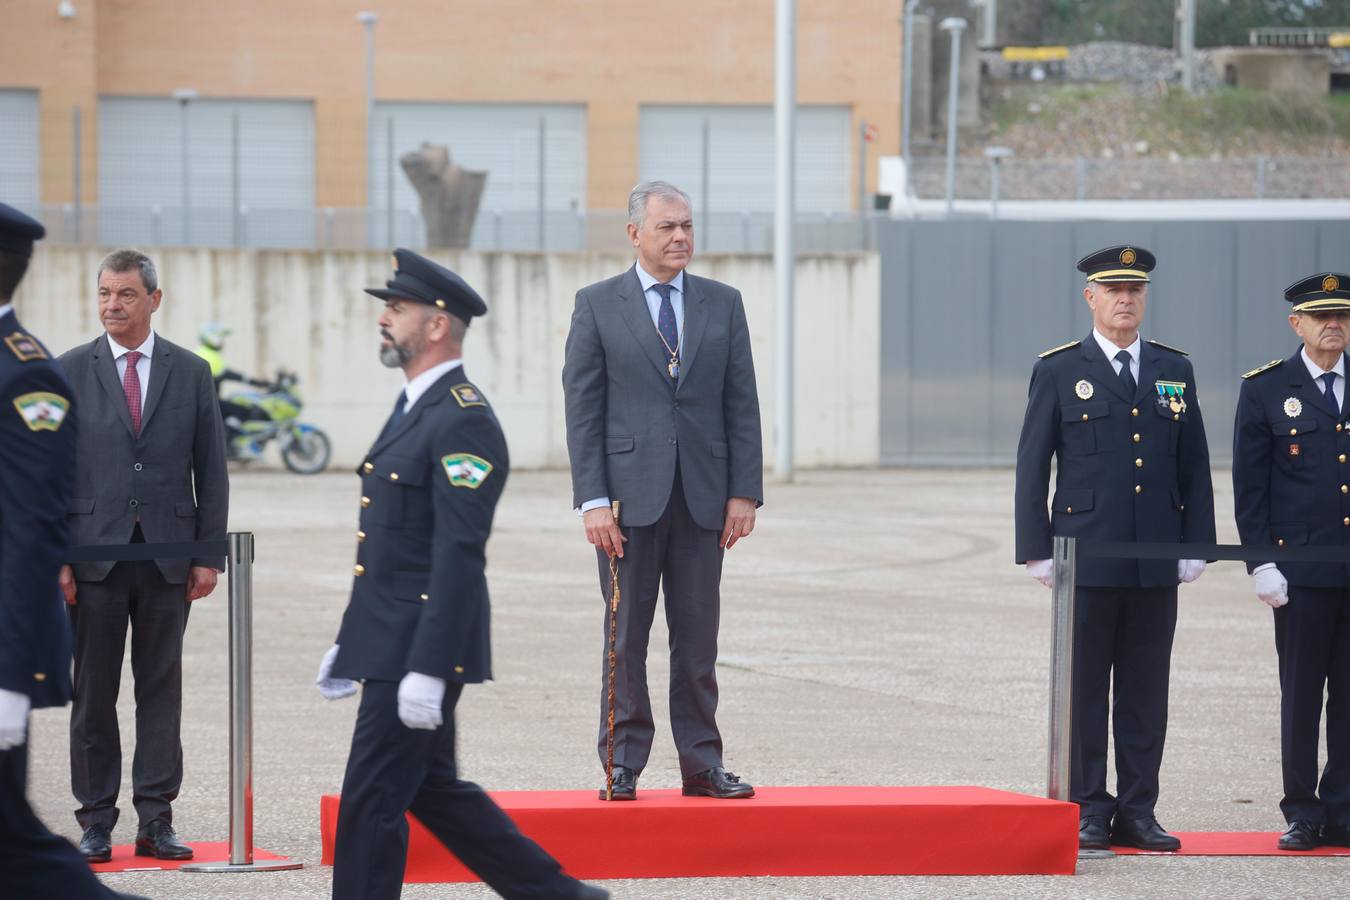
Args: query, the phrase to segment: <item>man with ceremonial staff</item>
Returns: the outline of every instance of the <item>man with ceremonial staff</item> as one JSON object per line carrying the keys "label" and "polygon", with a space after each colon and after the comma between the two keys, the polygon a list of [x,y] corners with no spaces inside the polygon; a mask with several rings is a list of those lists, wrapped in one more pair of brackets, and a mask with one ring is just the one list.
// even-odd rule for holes
{"label": "man with ceremonial staff", "polygon": [[[1350,547],[1350,409],[1346,407],[1347,333],[1350,328],[1350,275],[1325,272],[1299,280],[1285,291],[1285,299],[1294,304],[1288,320],[1303,346],[1286,360],[1274,360],[1244,375],[1235,421],[1233,475],[1237,526],[1244,545]],[[1350,847],[1350,565],[1334,562],[1259,562],[1248,563],[1257,596],[1272,607],[1281,687],[1281,747],[1284,795],[1280,805],[1289,826],[1277,843],[1282,850],[1310,850],[1324,843]],[[1326,693],[1328,759],[1319,784],[1317,768],[1319,735],[1324,689]]]}
{"label": "man with ceremonial staff", "polygon": [[[1155,255],[1137,246],[1111,246],[1082,258],[1076,267],[1087,276],[1083,296],[1092,312],[1093,330],[1086,338],[1044,352],[1033,370],[1016,460],[1016,558],[1034,578],[1050,586],[1052,539],[1058,535],[1113,542],[1214,543],[1215,535],[1209,456],[1192,366],[1182,351],[1139,337]],[[1178,850],[1180,842],[1161,828],[1155,816],[1167,719],[1170,656],[1176,621],[1178,583],[1196,580],[1206,567],[1203,560],[1080,559],[1077,566],[1074,645],[1071,799],[1080,805],[1080,848],[1105,849],[1112,843],[1158,851]],[[1109,719],[1114,723],[1117,796],[1107,788],[1107,738]],[[1046,507],[1052,456],[1058,464],[1052,509]]]}

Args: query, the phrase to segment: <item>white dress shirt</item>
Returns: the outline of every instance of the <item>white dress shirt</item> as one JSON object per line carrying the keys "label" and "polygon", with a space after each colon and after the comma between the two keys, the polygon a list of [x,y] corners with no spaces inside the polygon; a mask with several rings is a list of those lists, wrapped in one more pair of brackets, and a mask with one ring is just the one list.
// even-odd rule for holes
{"label": "white dress shirt", "polygon": [[403,391],[405,396],[404,409],[404,414],[410,412],[417,401],[438,379],[451,370],[462,365],[462,359],[454,359],[436,365],[410,380],[406,380]]}
{"label": "white dress shirt", "polygon": [[1300,351],[1303,361],[1309,373],[1314,379],[1314,385],[1319,394],[1324,394],[1325,388],[1321,377],[1329,372],[1337,376],[1333,380],[1333,390],[1338,410],[1344,408],[1345,378],[1344,354],[1338,356],[1335,366],[1329,370],[1325,370],[1312,361],[1305,347]]}
{"label": "white dress shirt", "polygon": [[1130,347],[1122,348],[1111,341],[1094,328],[1092,334],[1115,372],[1119,375],[1123,364],[1114,358],[1122,349],[1126,350],[1130,355],[1131,374],[1136,384],[1139,382],[1141,339],[1138,334]]}
{"label": "white dress shirt", "polygon": [[[640,263],[635,263],[635,271],[644,292],[644,297],[653,323],[659,331],[659,313],[662,300],[661,294],[652,288],[661,282],[645,270]],[[683,284],[683,270],[669,282],[673,289],[670,293],[670,297],[676,321],[677,333],[679,340],[675,349],[682,360],[683,354],[684,297]],[[591,509],[610,506],[610,501],[607,496],[584,501],[579,508],[579,514],[583,514]]]}
{"label": "white dress shirt", "polygon": [[134,350],[143,354],[137,363],[136,370],[139,378],[142,410],[144,410],[147,396],[155,335],[152,329],[145,340],[138,348],[126,348],[117,343],[109,334],[107,339],[113,355],[119,382],[124,384],[127,364],[126,354]]}
{"label": "white dress shirt", "polygon": [[12,312],[12,304],[7,303],[0,306],[0,318],[7,314]]}

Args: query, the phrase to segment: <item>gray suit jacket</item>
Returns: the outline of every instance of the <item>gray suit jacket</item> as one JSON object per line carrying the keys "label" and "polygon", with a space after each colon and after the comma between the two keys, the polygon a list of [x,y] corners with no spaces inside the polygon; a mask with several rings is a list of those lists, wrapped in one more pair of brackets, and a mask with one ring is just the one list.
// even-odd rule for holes
{"label": "gray suit jacket", "polygon": [[622,502],[621,523],[637,527],[653,524],[663,513],[672,489],[677,458],[688,507],[700,527],[719,530],[723,527],[726,500],[733,495],[763,501],[762,436],[755,377],[744,307],[739,291],[727,285],[685,272],[683,350],[678,388],[667,372],[668,358],[650,314],[634,267],[623,274],[583,288],[577,294],[562,374],[575,506],[603,495]]}
{"label": "gray suit jacket", "polygon": [[[208,364],[197,355],[156,335],[139,438],[133,437],[130,415],[106,334],[69,351],[59,358],[75,392],[78,435],[75,487],[68,517],[73,545],[126,544],[131,540],[138,516],[145,540],[151,543],[225,539],[228,514],[228,486],[223,427],[215,387]],[[157,565],[168,583],[185,583],[189,565],[224,568],[224,558],[157,560]],[[114,562],[75,564],[76,580],[102,581]]]}

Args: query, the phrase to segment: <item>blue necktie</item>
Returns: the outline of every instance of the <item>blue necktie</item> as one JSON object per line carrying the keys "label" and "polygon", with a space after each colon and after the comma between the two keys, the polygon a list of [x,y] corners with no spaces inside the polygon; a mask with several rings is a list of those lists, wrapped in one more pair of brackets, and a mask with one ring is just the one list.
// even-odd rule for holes
{"label": "blue necktie", "polygon": [[1137,387],[1136,383],[1131,371],[1131,356],[1127,350],[1121,350],[1115,355],[1115,359],[1121,363],[1120,378],[1125,388],[1128,397],[1133,398]]}
{"label": "blue necktie", "polygon": [[1339,405],[1336,400],[1334,391],[1334,387],[1336,375],[1332,371],[1320,376],[1325,385],[1324,394],[1328,407],[1334,416],[1338,416],[1340,412]]}
{"label": "blue necktie", "polygon": [[406,390],[401,391],[393,411],[385,428],[386,432],[396,427],[405,415],[406,399],[407,401]]}
{"label": "blue necktie", "polygon": [[662,297],[657,320],[657,327],[670,359],[667,368],[672,380],[678,381],[679,373],[679,337],[676,319],[671,299],[672,285],[659,283],[652,286]]}

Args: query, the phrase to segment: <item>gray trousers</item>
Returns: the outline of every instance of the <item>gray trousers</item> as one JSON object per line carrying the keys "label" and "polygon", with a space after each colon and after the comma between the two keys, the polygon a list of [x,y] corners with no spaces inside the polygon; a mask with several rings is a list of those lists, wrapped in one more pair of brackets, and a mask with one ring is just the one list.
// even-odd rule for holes
{"label": "gray trousers", "polygon": [[132,769],[133,801],[141,831],[153,820],[172,821],[171,804],[180,791],[183,769],[180,733],[182,698],[182,645],[191,604],[185,602],[186,584],[167,584],[154,562],[118,562],[103,582],[77,582],[77,605],[69,608],[75,635],[74,694],[70,724],[72,792],[80,805],[75,814],[82,829],[98,823],[112,829],[118,819],[117,799],[121,782],[122,760],[117,704],[128,623],[131,627],[131,662],[134,679],[136,740]]}
{"label": "gray trousers", "polygon": [[[652,526],[621,528],[628,540],[618,567],[621,600],[617,616],[615,748],[614,763],[640,773],[648,761],[655,731],[646,673],[648,640],[660,590],[664,588],[670,648],[670,709],[671,727],[684,778],[722,764],[722,741],[715,720],[718,697],[715,669],[720,607],[720,579],[724,552],[719,545],[720,531],[701,529],[690,515],[678,471],[669,502],[661,517]],[[609,561],[603,551],[596,551],[604,602],[601,700],[598,751],[602,767],[606,760],[607,730],[607,688],[610,582]]]}

